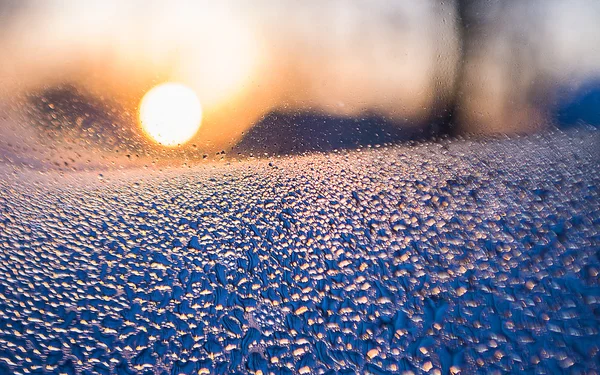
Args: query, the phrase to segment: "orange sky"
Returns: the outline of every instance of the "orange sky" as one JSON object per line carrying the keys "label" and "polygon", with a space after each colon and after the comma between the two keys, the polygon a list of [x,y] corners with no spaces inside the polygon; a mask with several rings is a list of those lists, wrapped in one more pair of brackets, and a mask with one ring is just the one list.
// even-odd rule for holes
{"label": "orange sky", "polygon": [[[0,51],[4,57],[0,62],[0,98],[11,98],[15,95],[67,83],[120,104],[127,112],[135,114],[140,98],[153,86],[166,81],[178,81],[197,91],[204,110],[203,124],[193,143],[213,150],[235,143],[250,126],[266,113],[274,109],[321,111],[338,115],[358,116],[367,110],[417,124],[431,113],[433,106],[445,102],[454,84],[460,51],[456,27],[455,7],[453,1],[371,0],[367,2],[338,0],[278,1],[274,0],[240,1],[116,1],[46,0],[19,3],[2,21],[5,25],[0,35]],[[489,14],[485,36],[472,60],[464,87],[463,118],[472,124],[483,124],[490,129],[507,121],[515,113],[527,120],[531,118],[529,107],[513,108],[510,101],[526,102],[534,81],[578,80],[599,72],[600,50],[587,48],[590,44],[600,45],[600,29],[590,10],[600,10],[596,2],[581,0],[568,7],[555,0],[533,0],[507,10],[482,9],[482,14]],[[508,46],[516,36],[543,49],[518,55]]]}

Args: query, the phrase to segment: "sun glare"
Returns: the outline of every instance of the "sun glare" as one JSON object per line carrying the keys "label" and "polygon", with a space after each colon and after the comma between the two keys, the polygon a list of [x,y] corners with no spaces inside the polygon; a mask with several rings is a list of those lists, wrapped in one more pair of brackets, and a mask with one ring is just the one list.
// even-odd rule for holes
{"label": "sun glare", "polygon": [[195,92],[187,86],[176,83],[164,83],[153,88],[145,94],[141,102],[139,110],[139,119],[144,132],[153,140],[161,145],[171,147],[183,144],[191,139],[197,132],[200,127],[202,118],[202,110],[200,102]]}

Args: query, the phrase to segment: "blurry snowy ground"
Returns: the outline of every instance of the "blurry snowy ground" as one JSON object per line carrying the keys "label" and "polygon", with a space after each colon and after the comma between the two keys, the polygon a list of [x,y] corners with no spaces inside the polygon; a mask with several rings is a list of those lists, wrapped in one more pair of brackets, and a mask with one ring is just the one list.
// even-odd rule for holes
{"label": "blurry snowy ground", "polygon": [[600,369],[600,209],[599,190],[600,132],[592,129],[574,129],[528,137],[487,140],[461,140],[365,149],[345,152],[203,165],[189,169],[65,174],[2,171],[0,204],[0,373],[22,374],[164,374],[195,373],[364,374],[476,372],[551,373],[598,373]]}

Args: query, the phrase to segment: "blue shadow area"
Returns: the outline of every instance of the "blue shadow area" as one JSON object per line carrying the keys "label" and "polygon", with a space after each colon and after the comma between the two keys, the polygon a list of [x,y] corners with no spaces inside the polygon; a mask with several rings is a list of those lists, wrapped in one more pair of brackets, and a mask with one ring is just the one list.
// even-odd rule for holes
{"label": "blue shadow area", "polygon": [[317,151],[327,152],[337,149],[350,149],[386,143],[395,143],[428,138],[438,134],[435,130],[421,124],[400,123],[376,114],[366,114],[362,116],[351,117],[337,116],[313,112],[301,112],[289,113],[274,111],[266,115],[250,129],[232,151],[242,154],[264,154],[291,155]]}
{"label": "blue shadow area", "polygon": [[597,127],[600,126],[600,80],[596,80],[587,84],[565,100],[559,105],[555,113],[555,117],[560,127],[567,128],[583,123]]}

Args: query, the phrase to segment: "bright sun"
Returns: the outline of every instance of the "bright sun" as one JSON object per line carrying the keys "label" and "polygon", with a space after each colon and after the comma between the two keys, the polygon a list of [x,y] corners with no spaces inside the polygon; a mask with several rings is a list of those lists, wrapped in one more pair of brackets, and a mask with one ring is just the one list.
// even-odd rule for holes
{"label": "bright sun", "polygon": [[190,140],[196,133],[200,127],[202,118],[202,109],[198,98],[195,92],[187,86],[176,83],[165,83],[156,86],[146,93],[141,102],[139,112],[140,123],[143,129],[149,137],[161,145],[173,147],[184,143]]}

